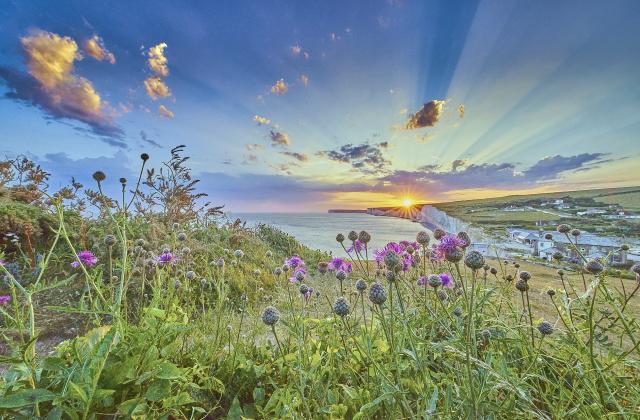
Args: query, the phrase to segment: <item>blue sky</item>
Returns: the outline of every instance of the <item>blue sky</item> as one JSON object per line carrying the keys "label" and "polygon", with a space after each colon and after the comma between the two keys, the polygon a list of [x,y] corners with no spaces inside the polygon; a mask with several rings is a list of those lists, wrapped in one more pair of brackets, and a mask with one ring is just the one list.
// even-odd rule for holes
{"label": "blue sky", "polygon": [[92,172],[102,168],[113,181],[136,172],[140,152],[147,151],[156,165],[168,156],[170,147],[186,143],[193,168],[214,203],[224,203],[232,211],[322,211],[328,208],[395,204],[407,195],[418,201],[443,201],[529,192],[635,185],[640,157],[640,42],[640,3],[636,1],[384,1],[136,2],[0,1],[0,154],[28,154],[54,174],[52,185],[60,185],[73,176],[88,183]]}

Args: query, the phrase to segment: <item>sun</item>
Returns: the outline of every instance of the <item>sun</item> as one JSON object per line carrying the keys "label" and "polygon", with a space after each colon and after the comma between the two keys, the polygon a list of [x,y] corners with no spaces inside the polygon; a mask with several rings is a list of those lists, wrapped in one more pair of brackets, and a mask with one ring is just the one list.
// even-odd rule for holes
{"label": "sun", "polygon": [[407,197],[402,200],[402,204],[404,207],[408,207],[412,206],[413,202],[413,200]]}

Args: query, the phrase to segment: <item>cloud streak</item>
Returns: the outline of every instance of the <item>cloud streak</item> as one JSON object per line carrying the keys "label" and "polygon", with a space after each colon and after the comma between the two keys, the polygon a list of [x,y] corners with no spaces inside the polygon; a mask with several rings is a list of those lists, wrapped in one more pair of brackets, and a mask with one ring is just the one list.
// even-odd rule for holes
{"label": "cloud streak", "polygon": [[342,146],[336,150],[328,150],[319,152],[319,156],[323,156],[333,161],[350,164],[355,169],[364,173],[372,173],[378,171],[386,171],[391,162],[383,156],[383,150],[388,148],[388,142],[382,142],[377,144],[363,143],[358,145],[348,144]]}
{"label": "cloud streak", "polygon": [[103,39],[97,35],[95,35],[91,38],[86,40],[84,44],[84,49],[87,54],[95,59],[99,61],[106,61],[113,65],[116,61],[114,54],[109,51],[105,46]]}

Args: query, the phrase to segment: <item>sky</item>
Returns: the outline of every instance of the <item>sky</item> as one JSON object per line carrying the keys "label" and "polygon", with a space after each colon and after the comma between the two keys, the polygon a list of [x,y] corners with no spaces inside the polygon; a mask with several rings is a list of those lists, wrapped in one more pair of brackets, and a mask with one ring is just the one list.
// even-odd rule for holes
{"label": "sky", "polygon": [[0,156],[27,155],[52,173],[51,187],[63,186],[72,176],[91,187],[91,173],[102,169],[116,189],[119,177],[136,178],[142,151],[151,155],[151,165],[159,166],[174,146],[185,144],[191,168],[211,202],[234,212],[320,212],[329,209],[399,205],[407,197],[416,202],[450,201],[523,193],[640,185],[640,2],[633,0],[512,0],[451,1],[447,0],[293,1],[16,1],[0,0]]}

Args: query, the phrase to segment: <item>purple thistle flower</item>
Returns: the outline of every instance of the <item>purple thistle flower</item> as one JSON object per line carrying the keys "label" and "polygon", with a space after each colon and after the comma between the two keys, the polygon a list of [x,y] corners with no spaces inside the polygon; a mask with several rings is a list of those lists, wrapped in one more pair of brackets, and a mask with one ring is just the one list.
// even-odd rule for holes
{"label": "purple thistle flower", "polygon": [[401,254],[403,250],[401,246],[397,243],[393,242],[389,242],[384,248],[375,250],[374,253],[374,258],[378,265],[383,265],[385,255],[389,252],[393,252],[397,254]]}
{"label": "purple thistle flower", "polygon": [[427,283],[427,276],[420,276],[417,281],[417,285],[422,286],[426,285]]}
{"label": "purple thistle flower", "polygon": [[342,258],[338,257],[334,257],[330,263],[328,265],[328,269],[331,271],[335,271],[342,270],[350,274],[353,270],[352,263],[346,261]]}
{"label": "purple thistle flower", "polygon": [[358,239],[356,239],[353,243],[353,245],[346,249],[347,253],[350,253],[354,251],[358,254],[362,252],[364,249],[364,244]]}
{"label": "purple thistle flower", "polygon": [[447,273],[440,273],[439,276],[442,281],[442,287],[449,288],[454,288],[455,285],[453,280],[451,276]]}
{"label": "purple thistle flower", "polygon": [[402,264],[402,270],[403,272],[407,272],[413,265],[413,256],[407,253],[405,253],[401,256],[403,257]]}
{"label": "purple thistle flower", "polygon": [[162,266],[163,265],[170,265],[175,264],[175,257],[172,253],[168,252],[157,257],[157,263]]}
{"label": "purple thistle flower", "polygon": [[464,246],[465,242],[459,238],[453,235],[446,235],[440,239],[440,243],[437,245],[437,249],[444,254],[454,251],[456,248]]}
{"label": "purple thistle flower", "polygon": [[11,301],[11,296],[9,295],[0,295],[0,305],[3,305]]}
{"label": "purple thistle flower", "polygon": [[300,266],[296,267],[292,274],[292,275],[289,279],[290,282],[295,284],[300,282],[306,277],[307,273],[307,272],[304,267]]}
{"label": "purple thistle flower", "polygon": [[87,268],[90,268],[96,265],[99,259],[90,251],[82,251],[77,254],[77,256],[80,262],[74,260],[71,264],[72,267],[75,268],[79,267],[81,264]]}
{"label": "purple thistle flower", "polygon": [[305,265],[304,261],[299,256],[295,255],[287,259],[286,258],[284,263],[287,267],[291,268],[295,268],[300,267]]}

